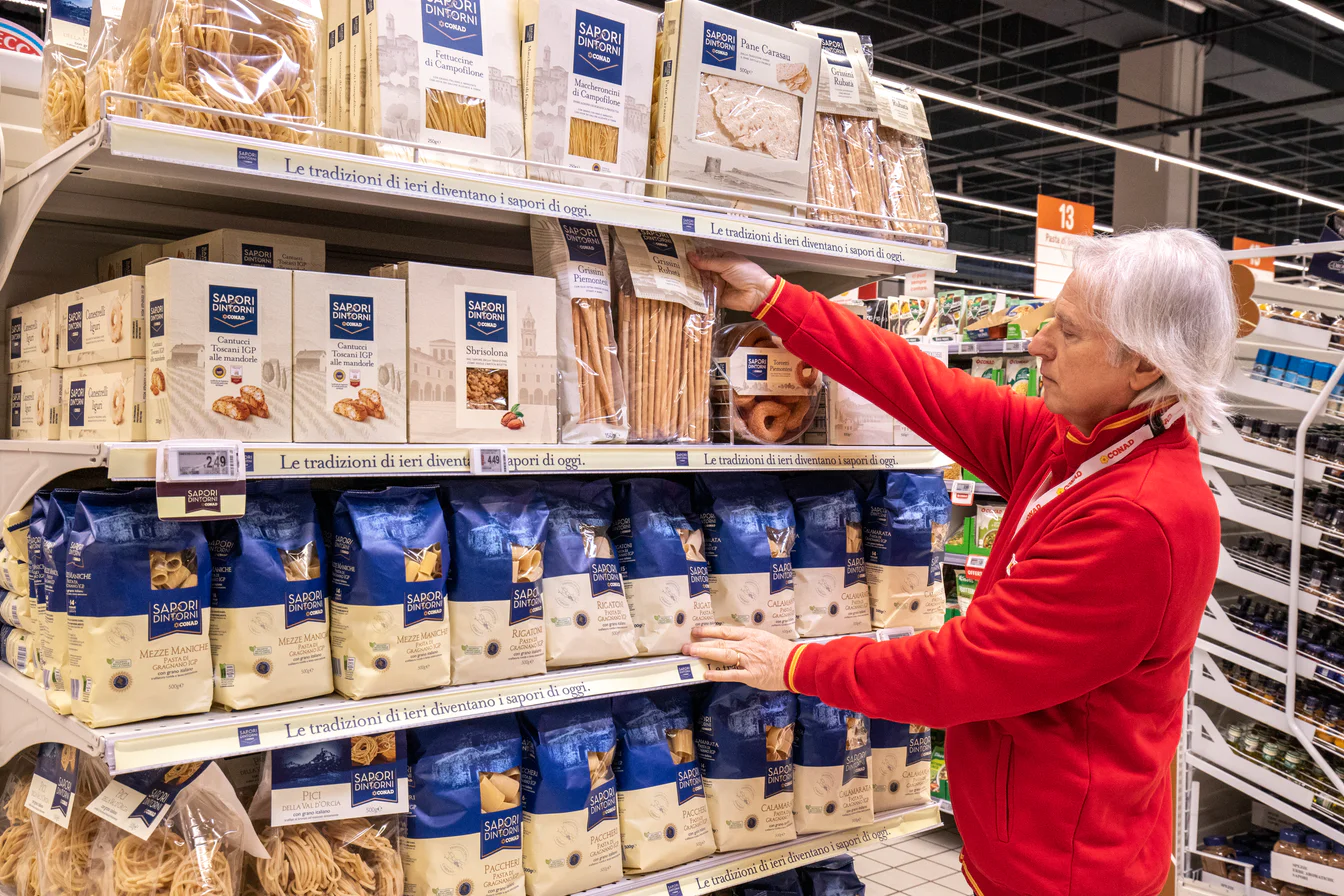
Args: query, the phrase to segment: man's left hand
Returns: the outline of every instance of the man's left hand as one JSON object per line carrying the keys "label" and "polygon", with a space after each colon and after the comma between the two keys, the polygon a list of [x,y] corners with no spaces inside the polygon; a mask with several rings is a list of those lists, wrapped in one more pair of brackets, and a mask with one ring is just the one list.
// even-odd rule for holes
{"label": "man's left hand", "polygon": [[739,626],[710,625],[696,627],[692,633],[693,642],[682,647],[684,654],[729,667],[721,670],[712,669],[706,670],[706,680],[740,683],[762,690],[777,691],[786,689],[784,680],[786,663],[795,643],[771,633]]}

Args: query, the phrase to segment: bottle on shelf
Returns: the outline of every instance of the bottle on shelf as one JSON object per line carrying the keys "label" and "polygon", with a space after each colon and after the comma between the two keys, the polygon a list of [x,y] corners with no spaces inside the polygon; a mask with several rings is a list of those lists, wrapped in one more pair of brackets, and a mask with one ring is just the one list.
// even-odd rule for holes
{"label": "bottle on shelf", "polygon": [[[1203,852],[1235,859],[1237,854],[1235,849],[1229,845],[1226,837],[1220,836],[1210,836],[1203,839]],[[1200,859],[1204,871],[1209,874],[1225,878],[1232,878],[1231,867],[1226,863],[1204,856]]]}
{"label": "bottle on shelf", "polygon": [[1251,879],[1251,888],[1255,891],[1273,893],[1277,894],[1281,892],[1280,884],[1272,878],[1269,862],[1263,862],[1256,866]]}

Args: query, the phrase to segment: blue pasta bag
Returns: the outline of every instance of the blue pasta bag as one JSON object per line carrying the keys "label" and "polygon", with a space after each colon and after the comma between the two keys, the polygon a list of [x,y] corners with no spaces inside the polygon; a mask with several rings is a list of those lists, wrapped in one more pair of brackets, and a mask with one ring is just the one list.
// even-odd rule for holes
{"label": "blue pasta bag", "polygon": [[453,684],[464,684],[539,674],[545,671],[545,624],[543,616],[542,579],[544,568],[544,543],[548,510],[536,481],[522,479],[479,482],[453,482],[443,487],[457,569],[450,582],[448,608],[452,631]]}
{"label": "blue pasta bag", "polygon": [[951,506],[942,475],[934,473],[879,472],[866,502],[864,521],[865,560],[872,614],[872,626],[874,630],[908,626],[917,630],[939,629],[944,619],[946,604],[941,568]]}
{"label": "blue pasta bag", "polygon": [[146,719],[206,711],[213,695],[209,635],[211,557],[200,523],[159,520],[154,488],[139,488],[128,491],[81,491],[66,546],[64,583],[68,608],[69,684],[73,716],[94,727],[128,723]]}
{"label": "blue pasta bag", "polygon": [[521,740],[515,716],[504,715],[410,729],[408,733],[409,787],[410,808],[401,844],[406,896],[433,896],[464,893],[470,896],[520,896],[524,893],[521,794]]}
{"label": "blue pasta bag", "polygon": [[792,551],[796,535],[794,509],[777,476],[754,473],[704,474],[695,476],[694,500],[705,534],[706,555],[710,572],[710,593],[717,622],[762,629],[789,639],[797,638]]}
{"label": "blue pasta bag", "polygon": [[692,627],[715,622],[709,589],[709,573],[704,551],[704,536],[698,516],[693,513],[688,489],[670,480],[640,477],[615,483],[616,511],[611,530],[640,655],[676,655],[689,640]]}
{"label": "blue pasta bag", "polygon": [[611,536],[614,502],[610,480],[602,479],[591,481],[566,480],[548,481],[542,490],[549,512],[545,536],[542,596],[546,629],[546,668],[592,664],[631,657],[636,653],[636,637]]}
{"label": "blue pasta bag", "polygon": [[711,822],[718,851],[723,852],[789,841],[796,836],[793,808],[794,794],[792,749],[798,702],[792,693],[760,691],[741,684],[715,683],[703,691],[697,715],[695,741],[702,768]]}
{"label": "blue pasta bag", "polygon": [[804,896],[865,896],[866,887],[854,869],[854,859],[848,855],[840,855],[802,867],[798,872]]}
{"label": "blue pasta bag", "polygon": [[854,479],[845,473],[815,473],[786,480],[785,487],[794,507],[796,534],[792,554],[797,633],[801,637],[831,636],[871,630],[871,616],[863,546],[863,498]]}
{"label": "blue pasta bag", "polygon": [[617,789],[613,771],[616,743],[610,700],[598,700],[524,712],[519,718],[522,736],[523,850],[526,896],[562,896],[618,881],[622,876],[621,834],[618,819]]}
{"label": "blue pasta bag", "polygon": [[828,706],[815,697],[798,695],[798,720],[794,735],[794,813],[797,832],[803,834],[848,829],[872,823],[874,814],[871,780],[871,750],[868,720],[863,714]]}
{"label": "blue pasta bag", "polygon": [[247,513],[241,518],[205,524],[212,559],[211,616],[209,630],[212,651],[215,703],[230,709],[246,709],[331,694],[333,686],[326,583],[326,553],[317,519],[316,505],[306,482],[279,480],[254,480],[247,483]]}
{"label": "blue pasta bag", "polygon": [[932,752],[931,732],[927,727],[894,722],[875,718],[870,720],[870,734],[872,746],[872,781],[874,808],[877,812],[924,805],[929,802]]}
{"label": "blue pasta bag", "polygon": [[48,704],[60,714],[71,714],[71,684],[69,669],[68,604],[65,569],[69,537],[80,492],[72,489],[53,489],[45,505],[41,542],[43,592],[47,609],[39,624],[39,649],[41,679]]}
{"label": "blue pasta bag", "polygon": [[333,549],[329,556],[330,575],[331,645],[336,692],[352,698],[391,694],[447,685],[451,680],[449,635],[450,627],[446,610],[445,575],[450,565],[447,528],[435,489],[408,486],[369,491],[344,491],[333,512]]}
{"label": "blue pasta bag", "polygon": [[756,879],[741,885],[736,889],[738,896],[804,896],[799,869],[788,869],[788,870]]}
{"label": "blue pasta bag", "polygon": [[42,543],[46,505],[50,498],[50,491],[40,491],[34,495],[27,537],[27,555],[25,559],[29,567],[29,600],[40,627],[42,623],[42,616],[46,611],[46,601],[43,575],[44,565],[42,555]]}
{"label": "blue pasta bag", "polygon": [[681,688],[613,698],[613,712],[619,743],[615,766],[625,870],[632,872],[650,872],[682,864],[713,854],[715,847],[701,771],[695,752],[690,691]]}
{"label": "blue pasta bag", "polygon": [[37,675],[35,636],[23,630],[4,624],[0,624],[0,660],[18,671],[26,677],[35,679]]}

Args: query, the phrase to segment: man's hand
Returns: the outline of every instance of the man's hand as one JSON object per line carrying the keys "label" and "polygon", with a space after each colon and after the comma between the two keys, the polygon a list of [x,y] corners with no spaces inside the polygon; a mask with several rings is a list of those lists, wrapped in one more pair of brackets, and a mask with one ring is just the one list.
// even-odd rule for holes
{"label": "man's hand", "polygon": [[720,291],[719,302],[722,307],[752,313],[765,301],[774,285],[774,279],[758,265],[738,254],[699,251],[691,254],[689,259],[696,269],[712,274]]}
{"label": "man's hand", "polygon": [[742,683],[761,690],[778,691],[786,689],[784,679],[786,663],[795,644],[772,633],[738,626],[711,625],[695,627],[692,632],[693,642],[684,646],[682,653],[733,668],[722,670],[706,670],[706,680]]}

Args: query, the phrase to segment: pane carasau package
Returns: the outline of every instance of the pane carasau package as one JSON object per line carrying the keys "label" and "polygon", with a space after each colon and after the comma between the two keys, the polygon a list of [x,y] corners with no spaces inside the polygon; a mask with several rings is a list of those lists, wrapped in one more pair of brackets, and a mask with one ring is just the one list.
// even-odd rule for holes
{"label": "pane carasau package", "polygon": [[402,846],[407,896],[435,896],[466,893],[472,896],[522,896],[524,891],[522,850],[521,789],[521,741],[515,716],[506,715],[410,729],[408,733],[409,789],[410,805]]}
{"label": "pane carasau package", "polygon": [[542,580],[548,508],[535,481],[522,479],[475,482],[457,480],[444,486],[456,568],[450,579],[448,611],[452,634],[453,684],[462,684],[518,677],[545,672],[545,623],[543,617]]}
{"label": "pane carasau package", "polygon": [[79,491],[71,489],[54,489],[46,503],[41,541],[43,590],[45,597],[45,611],[39,620],[38,648],[41,678],[48,704],[60,714],[70,714],[71,708],[70,652],[68,630],[68,604],[66,564],[70,534],[73,526]]}
{"label": "pane carasau package", "polygon": [[876,719],[870,719],[870,734],[872,746],[873,793],[874,809],[878,812],[926,804],[930,798],[930,767],[932,756],[931,734],[927,727]]}
{"label": "pane carasau package", "polygon": [[617,746],[609,699],[528,711],[519,716],[522,736],[523,847],[526,896],[564,896],[620,880],[622,873],[622,850],[615,777],[612,770]]}
{"label": "pane carasau package", "polygon": [[618,482],[615,487],[616,509],[611,531],[635,631],[639,655],[662,655],[679,653],[694,626],[714,623],[714,614],[710,596],[703,532],[698,517],[692,511],[689,491],[678,483],[662,479],[641,477]]}
{"label": "pane carasau package", "polygon": [[741,684],[715,683],[702,691],[698,709],[695,745],[701,763],[711,822],[718,851],[723,852],[785,842],[795,838],[793,761],[792,752],[798,703],[793,693],[760,691]]}
{"label": "pane carasau package", "polygon": [[871,779],[871,752],[868,719],[859,713],[828,706],[815,697],[800,695],[798,699],[798,719],[794,743],[794,813],[797,833],[804,834],[847,829],[873,823],[874,813]]}
{"label": "pane carasau package", "polygon": [[709,587],[717,622],[762,629],[790,639],[797,637],[795,622],[794,576],[791,557],[796,533],[794,510],[777,477],[768,474],[740,473],[728,475],[702,474],[695,477],[695,505],[704,528],[706,555],[710,569]]}
{"label": "pane carasau package", "polygon": [[239,519],[209,523],[205,526],[212,558],[212,608],[209,630],[215,676],[214,702],[233,710],[293,701],[331,693],[333,686],[326,581],[326,555],[318,526],[315,506],[307,482],[279,480],[249,480],[246,515]]}
{"label": "pane carasau package", "polygon": [[951,506],[942,474],[936,473],[879,472],[866,502],[864,534],[866,567],[871,604],[873,629],[910,626],[917,630],[939,629],[944,619],[946,599],[943,587],[941,565]]}
{"label": "pane carasau package", "polygon": [[830,636],[870,630],[869,596],[863,548],[862,506],[863,498],[857,483],[845,473],[816,473],[785,480],[785,487],[794,507],[796,534],[792,554],[797,630],[800,637]]}
{"label": "pane carasau package", "polygon": [[405,486],[372,491],[345,491],[337,502],[333,522],[333,550],[330,557],[331,607],[331,643],[336,692],[355,698],[397,693],[447,685],[450,681],[449,623],[445,606],[445,577],[450,565],[448,536],[437,494],[433,488]]}
{"label": "pane carasau package", "polygon": [[551,668],[590,664],[631,657],[637,652],[636,635],[622,582],[611,533],[614,503],[611,481],[603,479],[593,481],[553,480],[544,483],[544,500],[549,509],[545,538],[542,595],[546,632],[546,667]]}
{"label": "pane carasau package", "polygon": [[154,488],[125,491],[85,491],[80,494],[67,549],[65,577],[68,605],[69,683],[73,715],[93,728],[206,710],[210,707],[213,692],[209,635],[211,560],[204,532],[198,523],[159,520]]}
{"label": "pane carasau package", "polygon": [[713,854],[715,847],[701,771],[696,757],[693,732],[691,696],[689,689],[673,689],[613,698],[613,714],[620,744],[615,767],[625,870],[644,873],[682,864]]}

